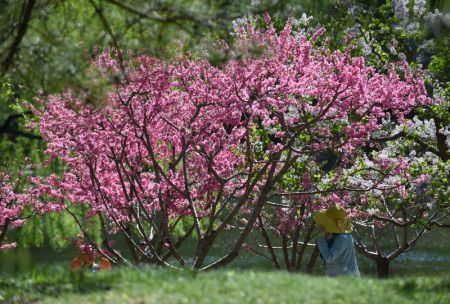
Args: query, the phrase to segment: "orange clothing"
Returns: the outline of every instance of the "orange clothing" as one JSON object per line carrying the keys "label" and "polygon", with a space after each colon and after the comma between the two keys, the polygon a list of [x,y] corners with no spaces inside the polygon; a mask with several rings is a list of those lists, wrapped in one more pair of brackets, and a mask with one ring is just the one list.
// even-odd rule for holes
{"label": "orange clothing", "polygon": [[[71,261],[70,265],[70,269],[73,270],[78,270],[83,267],[87,267],[92,268],[95,264],[95,257],[96,256],[88,254],[80,253]],[[100,265],[99,270],[110,270],[111,268],[111,264],[109,260],[103,257],[101,258],[100,259]]]}
{"label": "orange clothing", "polygon": [[110,270],[111,268],[111,263],[108,259],[104,258],[101,258],[100,263],[100,270]]}
{"label": "orange clothing", "polygon": [[91,267],[95,260],[95,257],[92,255],[81,253],[79,253],[72,261],[70,265],[70,267],[72,270],[76,270],[82,267],[86,266]]}

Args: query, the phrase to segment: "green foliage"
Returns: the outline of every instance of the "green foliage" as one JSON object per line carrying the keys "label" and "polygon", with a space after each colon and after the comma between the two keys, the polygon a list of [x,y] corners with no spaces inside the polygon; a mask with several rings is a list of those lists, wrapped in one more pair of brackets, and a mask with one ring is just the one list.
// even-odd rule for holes
{"label": "green foliage", "polygon": [[[72,244],[72,242],[80,232],[79,228],[75,224],[72,217],[66,212],[62,212],[57,214],[53,213],[46,214],[43,220],[43,230],[47,233],[49,245],[53,248],[57,249],[66,247]],[[98,242],[100,239],[100,230],[97,226],[99,225],[97,220],[93,226],[98,229],[91,229],[93,239]]]}
{"label": "green foliage", "polygon": [[13,98],[14,93],[13,90],[12,85],[9,79],[5,77],[6,78],[1,79],[0,86],[0,101],[1,99],[2,103],[5,103],[12,98]]}
{"label": "green foliage", "polygon": [[25,248],[29,247],[33,245],[35,246],[39,246],[43,245],[44,241],[44,235],[42,227],[43,223],[39,217],[33,217],[27,222],[28,223],[21,228],[19,234],[20,244]]}
{"label": "green foliage", "polygon": [[[173,235],[178,237],[184,235],[193,224],[193,220],[192,217],[188,216],[189,217],[183,217],[178,223],[175,227],[173,231]],[[171,225],[173,225],[175,221],[173,218],[170,222]],[[204,224],[203,222],[200,224]]]}

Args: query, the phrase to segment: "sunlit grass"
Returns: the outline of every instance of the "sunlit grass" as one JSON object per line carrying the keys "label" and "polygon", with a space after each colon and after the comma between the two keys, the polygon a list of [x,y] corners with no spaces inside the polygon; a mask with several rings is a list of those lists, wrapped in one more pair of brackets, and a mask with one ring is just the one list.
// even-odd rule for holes
{"label": "sunlit grass", "polygon": [[438,303],[450,303],[450,277],[413,277],[382,280],[371,278],[340,278],[336,279],[300,274],[292,274],[284,272],[223,270],[200,273],[151,268],[137,269],[123,268],[104,273],[77,272],[73,273],[63,267],[48,267],[27,275],[13,276],[1,276],[0,287],[1,302],[16,303],[35,301],[46,303],[278,303]]}

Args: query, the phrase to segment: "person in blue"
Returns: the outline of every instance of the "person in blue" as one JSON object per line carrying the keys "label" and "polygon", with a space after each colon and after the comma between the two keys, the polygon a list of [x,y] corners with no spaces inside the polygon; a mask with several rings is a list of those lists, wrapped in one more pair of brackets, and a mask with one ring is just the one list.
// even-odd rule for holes
{"label": "person in blue", "polygon": [[355,250],[351,233],[352,230],[351,223],[347,216],[345,209],[339,206],[332,206],[328,208],[314,212],[314,219],[319,228],[322,236],[315,241],[324,262],[325,275],[330,276],[349,275],[360,276],[359,270],[356,258]]}

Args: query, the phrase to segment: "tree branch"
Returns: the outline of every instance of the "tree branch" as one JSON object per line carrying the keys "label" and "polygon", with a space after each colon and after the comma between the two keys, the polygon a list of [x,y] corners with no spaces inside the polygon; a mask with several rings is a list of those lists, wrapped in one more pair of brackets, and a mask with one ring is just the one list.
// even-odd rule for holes
{"label": "tree branch", "polygon": [[8,71],[11,66],[13,62],[14,55],[18,52],[19,46],[22,40],[25,35],[28,28],[29,23],[31,19],[32,12],[36,3],[36,0],[29,0],[26,5],[22,14],[21,20],[18,29],[17,34],[9,49],[9,51],[6,56],[1,65],[1,70],[0,75],[4,75]]}
{"label": "tree branch", "polygon": [[38,140],[42,139],[41,136],[19,130],[16,121],[21,118],[25,115],[32,114],[31,112],[25,112],[27,113],[21,114],[13,114],[7,117],[7,118],[0,127],[0,135],[5,134],[13,138],[19,137],[19,136],[31,139],[38,139]]}

